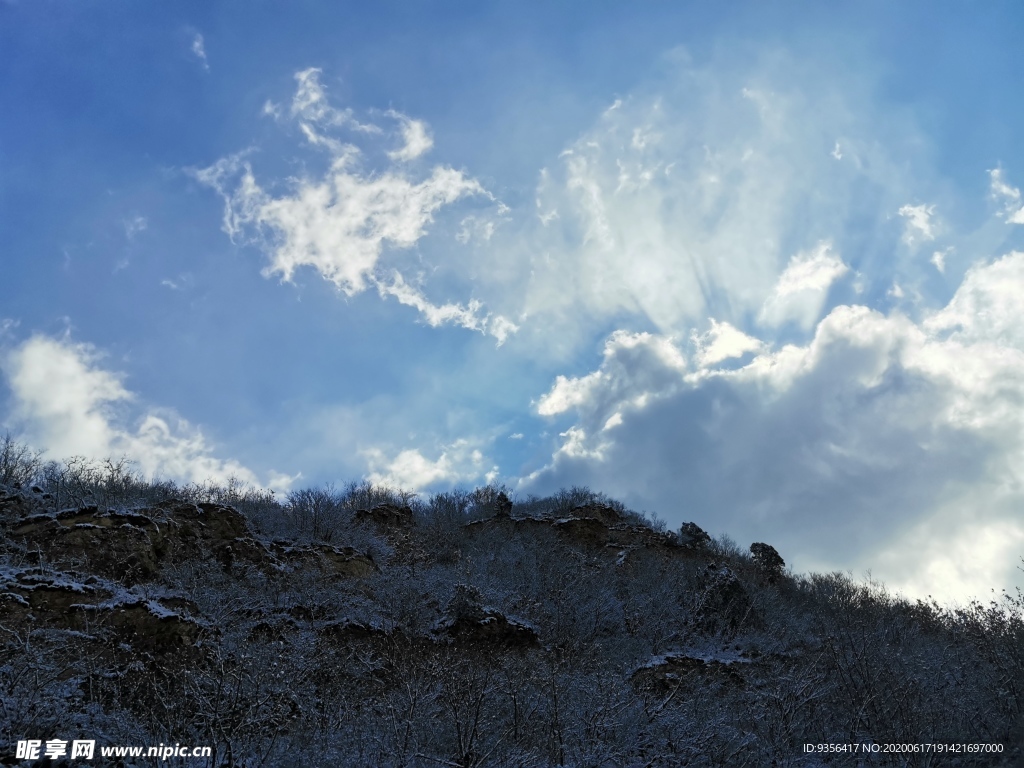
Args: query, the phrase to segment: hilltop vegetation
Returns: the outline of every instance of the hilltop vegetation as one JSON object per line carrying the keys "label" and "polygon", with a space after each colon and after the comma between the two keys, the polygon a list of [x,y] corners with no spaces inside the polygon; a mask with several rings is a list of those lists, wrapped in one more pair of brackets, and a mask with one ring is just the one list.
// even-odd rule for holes
{"label": "hilltop vegetation", "polygon": [[[546,498],[517,499],[498,486],[419,497],[367,484],[301,489],[283,501],[255,488],[145,481],[125,461],[42,463],[37,454],[7,438],[0,447],[0,754],[11,756],[17,739],[96,739],[103,744],[188,744],[214,747],[209,766],[623,766],[1014,765],[1019,758],[1024,690],[1024,603],[1018,595],[956,609],[894,598],[881,585],[857,583],[842,574],[793,575],[769,542],[746,548],[711,538],[693,523],[674,531],[588,489],[573,488]],[[1003,754],[805,755],[804,743],[1001,743]]]}

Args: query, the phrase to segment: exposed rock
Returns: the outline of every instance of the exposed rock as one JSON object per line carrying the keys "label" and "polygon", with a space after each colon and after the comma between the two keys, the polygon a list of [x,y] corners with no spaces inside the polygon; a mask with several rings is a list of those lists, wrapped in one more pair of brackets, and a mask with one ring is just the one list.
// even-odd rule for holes
{"label": "exposed rock", "polygon": [[381,504],[369,509],[356,510],[355,515],[356,520],[369,522],[384,530],[407,529],[413,526],[413,510],[408,506],[400,506],[392,504]]}
{"label": "exposed rock", "polygon": [[0,523],[6,522],[10,524],[42,510],[42,500],[37,495],[31,494],[9,486],[0,486]]}
{"label": "exposed rock", "polygon": [[334,573],[339,576],[354,577],[368,576],[378,569],[372,559],[367,555],[358,551],[351,547],[341,547],[321,545],[314,547],[314,551],[329,564]]}
{"label": "exposed rock", "polygon": [[293,545],[286,542],[275,541],[272,545],[273,555],[282,562],[294,566],[316,565],[336,576],[349,577],[360,577],[369,575],[377,570],[377,566],[369,556],[351,547],[341,547],[321,544],[309,545]]}
{"label": "exposed rock", "polygon": [[92,621],[113,630],[119,638],[140,650],[160,653],[194,645],[201,628],[196,622],[168,609],[156,601],[139,600],[109,607],[83,608],[78,610],[90,612]]}
{"label": "exposed rock", "polygon": [[736,629],[742,621],[748,617],[752,609],[752,601],[741,581],[731,569],[726,566],[719,567],[716,563],[710,563],[705,570],[704,585],[697,602],[696,612],[701,622],[707,625],[724,621],[729,628]]}
{"label": "exposed rock", "polygon": [[165,562],[213,558],[228,570],[239,556],[257,563],[266,560],[265,549],[249,537],[244,517],[232,508],[214,504],[193,505],[181,502],[164,502],[147,509],[128,512],[104,510],[91,506],[65,510],[55,514],[38,514],[22,519],[11,532],[13,537],[23,539],[32,549],[42,551],[54,562],[67,566],[84,567],[101,576],[129,585],[154,578]]}
{"label": "exposed rock", "polygon": [[171,598],[161,601],[118,594],[112,586],[96,583],[95,579],[80,581],[70,574],[33,568],[18,572],[0,587],[0,602],[8,619],[15,627],[64,629],[83,633],[98,641],[108,634],[118,643],[126,643],[136,650],[160,653],[193,644],[202,628],[182,610],[196,608],[187,600]]}
{"label": "exposed rock", "polygon": [[527,622],[506,615],[494,608],[482,605],[482,594],[474,587],[461,584],[456,587],[455,594],[449,604],[445,616],[435,627],[435,634],[444,635],[454,640],[475,642],[492,643],[520,647],[531,647],[539,644],[539,636],[535,628]]}
{"label": "exposed rock", "polygon": [[607,525],[599,519],[590,517],[572,517],[553,521],[554,529],[576,542],[595,547],[602,547],[611,541],[612,537]]}
{"label": "exposed rock", "polygon": [[33,549],[44,552],[50,560],[66,567],[84,567],[100,576],[115,579],[125,584],[133,584],[153,577],[159,569],[159,562],[165,551],[163,531],[151,518],[138,514],[124,514],[113,511],[102,512],[94,506],[60,512],[56,515],[35,515],[24,520],[12,530],[12,537],[22,539]]}
{"label": "exposed rock", "polygon": [[598,520],[608,526],[614,525],[622,521],[622,516],[619,511],[609,505],[597,503],[591,503],[574,507],[569,513],[571,517],[584,518],[593,518]]}
{"label": "exposed rock", "polygon": [[701,528],[696,524],[692,522],[686,522],[681,525],[679,536],[680,545],[687,549],[698,550],[705,550],[711,542],[711,537]]}

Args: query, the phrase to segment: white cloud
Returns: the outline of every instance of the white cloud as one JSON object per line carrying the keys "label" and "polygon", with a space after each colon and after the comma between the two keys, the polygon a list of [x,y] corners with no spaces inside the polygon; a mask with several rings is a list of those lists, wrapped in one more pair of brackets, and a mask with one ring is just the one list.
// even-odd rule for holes
{"label": "white cloud", "polygon": [[831,242],[821,242],[813,249],[794,255],[778,279],[769,296],[762,307],[758,321],[764,325],[775,327],[792,321],[805,330],[811,329],[820,316],[832,284],[850,270],[837,254],[833,253]]}
{"label": "white cloud", "polygon": [[[394,276],[386,280],[379,276],[385,251],[410,250],[424,238],[439,211],[464,198],[477,197],[498,205],[498,214],[508,211],[475,180],[455,169],[438,165],[425,178],[413,179],[404,168],[363,169],[361,148],[337,138],[337,129],[351,129],[364,136],[382,132],[377,126],[358,122],[351,109],[339,110],[330,104],[316,68],[297,73],[297,89],[290,107],[291,118],[297,120],[308,144],[328,152],[331,164],[321,179],[306,177],[291,180],[291,193],[276,194],[259,184],[246,152],[226,157],[209,167],[191,172],[197,180],[219,192],[224,201],[223,230],[233,239],[260,245],[270,256],[263,275],[280,275],[283,281],[292,281],[297,270],[309,266],[350,297],[371,287],[419,310],[431,326],[453,324],[489,333],[501,342],[517,330],[516,324],[500,316],[480,315],[482,307],[478,302],[433,304],[410,286],[394,268],[386,270]],[[425,124],[392,111],[386,114],[402,122],[405,146],[387,156],[400,163],[418,157],[431,147]],[[268,113],[279,114],[272,105]]]}
{"label": "white cloud", "polygon": [[506,318],[489,314],[481,316],[482,305],[479,301],[471,300],[466,306],[456,303],[437,305],[427,300],[419,290],[405,282],[401,274],[396,271],[392,274],[390,281],[377,280],[376,285],[381,296],[393,296],[402,304],[417,309],[432,328],[451,324],[490,335],[497,339],[497,345],[502,346],[509,336],[518,330],[518,326]]}
{"label": "white cloud", "polygon": [[558,375],[554,385],[549,392],[542,396],[537,405],[537,414],[544,416],[553,416],[584,405],[599,389],[605,374],[598,371],[579,378],[568,378],[562,375]]}
{"label": "white cloud", "polygon": [[520,256],[529,263],[525,310],[562,348],[589,343],[587,328],[628,316],[664,333],[685,335],[714,317],[746,333],[760,312],[770,328],[791,321],[808,331],[827,306],[827,285],[787,286],[796,276],[792,254],[818,257],[804,269],[819,268],[813,276],[832,283],[848,267],[818,244],[831,243],[832,253],[855,253],[855,267],[873,282],[888,286],[910,257],[884,258],[856,237],[867,228],[886,232],[885,220],[912,193],[903,158],[892,159],[874,135],[872,110],[855,100],[856,89],[837,88],[782,56],[767,56],[743,72],[731,61],[700,68],[672,61],[666,65],[666,76],[620,100],[560,154],[557,163],[541,172],[535,199],[536,229]]}
{"label": "white cloud", "polygon": [[935,239],[935,226],[932,219],[936,205],[930,205],[922,204],[917,206],[905,205],[898,210],[899,215],[907,219],[903,239],[908,246],[912,246],[920,240],[930,241]]}
{"label": "white cloud", "polygon": [[203,35],[199,33],[196,33],[192,40],[191,49],[192,52],[201,63],[204,69],[209,70],[209,66],[205,46]]}
{"label": "white cloud", "polygon": [[946,257],[953,252],[953,248],[949,247],[941,251],[935,251],[930,259],[930,263],[934,265],[939,272],[944,275],[946,267]]}
{"label": "white cloud", "polygon": [[1002,201],[1004,205],[1003,216],[1008,223],[1024,224],[1024,206],[1021,206],[1021,193],[1019,189],[1011,186],[1004,180],[1002,169],[997,168],[989,171],[991,182],[991,193],[993,198]]}
{"label": "white cloud", "polygon": [[[353,110],[349,108],[340,110],[332,106],[328,99],[326,90],[319,80],[323,70],[316,68],[311,68],[295,73],[297,87],[290,106],[291,117],[300,120],[300,125],[305,127],[308,131],[313,131],[312,126],[325,127],[343,127],[348,126],[365,133],[380,133],[382,129],[372,124],[364,124],[355,119]],[[277,112],[268,100],[272,113]],[[263,112],[268,113],[266,104]]]}
{"label": "white cloud", "polygon": [[[609,410],[608,402],[619,402],[626,392],[631,392],[623,407],[643,407],[654,393],[663,396],[670,393],[687,369],[686,359],[672,338],[648,333],[633,333],[620,330],[613,333],[604,345],[602,368],[582,377],[569,378],[559,375],[552,389],[538,400],[536,410],[540,416],[553,416],[572,410],[590,413]],[[574,439],[581,439],[577,433],[573,433]],[[602,425],[607,419],[601,418]]]}
{"label": "white cloud", "polygon": [[729,324],[710,319],[711,327],[705,334],[698,335],[694,331],[692,338],[697,351],[695,356],[700,367],[709,367],[730,358],[739,358],[748,353],[761,351],[765,346],[763,342],[745,334]]}
{"label": "white cloud", "polygon": [[[298,183],[295,195],[275,197],[258,186],[249,163],[234,155],[196,173],[196,178],[220,192],[225,200],[224,231],[234,238],[252,231],[254,240],[270,250],[271,261],[264,271],[265,275],[279,274],[289,282],[298,268],[309,265],[349,296],[365,291],[386,245],[398,248],[409,248],[424,236],[435,211],[464,196],[483,193],[478,183],[451,169],[439,167],[426,179],[418,183],[394,173],[365,177],[347,170],[345,161],[336,165],[321,182],[306,180]],[[273,236],[263,240],[260,232],[266,228]]]}
{"label": "white cloud", "polygon": [[[261,485],[255,473],[235,460],[218,459],[203,433],[170,410],[151,408],[132,419],[132,405],[138,398],[123,386],[122,377],[104,368],[100,354],[89,345],[37,335],[6,351],[2,359],[2,369],[10,389],[12,420],[29,442],[45,449],[47,458],[58,459],[80,456],[93,460],[126,456],[136,462],[142,474],[186,482],[225,481],[231,477],[256,485]],[[290,480],[286,475],[271,473],[274,490],[285,491]]]}
{"label": "white cloud", "polygon": [[[838,306],[819,322],[809,343],[759,348],[748,365],[730,369],[686,368],[680,354],[653,353],[675,347],[670,336],[616,333],[608,341],[600,367],[580,377],[558,377],[537,406],[540,415],[575,414],[574,423],[563,430],[549,465],[522,482],[524,490],[542,492],[566,485],[588,484],[677,522],[689,519],[742,540],[768,540],[799,569],[869,569],[890,586],[916,596],[962,599],[1012,584],[1024,531],[1018,512],[1024,500],[1024,319],[1024,252],[972,267],[948,305],[917,322],[899,313],[886,315],[862,306]],[[697,365],[708,346],[697,343]]]}
{"label": "white cloud", "polygon": [[925,324],[931,331],[954,331],[954,338],[972,341],[992,340],[1005,343],[1024,350],[1024,311],[1020,299],[1024,285],[1024,252],[1013,251],[989,264],[977,264],[968,270],[957,292],[945,308],[928,319]]}
{"label": "white cloud", "polygon": [[397,150],[388,152],[388,157],[399,162],[407,162],[426,154],[433,146],[433,140],[429,134],[426,124],[422,121],[413,119],[391,109],[386,114],[400,122],[404,146]]}
{"label": "white cloud", "polygon": [[362,453],[370,468],[367,478],[370,482],[399,489],[417,492],[441,485],[448,486],[461,483],[471,483],[482,478],[487,482],[492,481],[498,467],[489,467],[482,452],[465,440],[458,440],[441,448],[437,459],[431,460],[424,456],[419,449],[405,449],[390,457],[380,448],[364,449]]}

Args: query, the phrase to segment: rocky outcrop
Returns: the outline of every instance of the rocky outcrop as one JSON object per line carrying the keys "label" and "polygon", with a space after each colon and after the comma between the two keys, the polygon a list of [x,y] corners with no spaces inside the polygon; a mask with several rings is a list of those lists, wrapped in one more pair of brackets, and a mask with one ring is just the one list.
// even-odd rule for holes
{"label": "rocky outcrop", "polygon": [[324,544],[296,545],[286,542],[274,541],[270,549],[272,554],[278,561],[291,567],[313,566],[332,575],[340,577],[360,577],[367,576],[376,571],[377,567],[372,558],[352,547],[342,547]]}
{"label": "rocky outcrop", "polygon": [[681,525],[679,536],[680,545],[686,549],[699,551],[707,549],[711,543],[711,537],[701,528],[696,524],[692,522],[686,522]]}
{"label": "rocky outcrop", "polygon": [[607,526],[613,526],[623,522],[623,515],[615,508],[609,505],[597,503],[592,503],[574,507],[570,512],[570,517],[579,518],[590,518],[598,520]]}
{"label": "rocky outcrop", "polygon": [[203,627],[193,616],[197,613],[196,607],[183,598],[153,599],[127,593],[117,585],[90,578],[80,581],[71,574],[34,567],[6,573],[0,585],[0,603],[9,629],[14,631],[59,630],[76,632],[84,639],[114,645],[125,644],[137,651],[159,654],[193,646]]}
{"label": "rocky outcrop", "polygon": [[539,636],[536,628],[528,622],[509,616],[494,608],[484,605],[481,593],[474,586],[458,585],[443,617],[434,627],[434,636],[443,636],[458,642],[475,642],[525,648],[539,645]]}
{"label": "rocky outcrop", "polygon": [[731,568],[711,562],[705,569],[702,588],[697,596],[695,615],[698,621],[706,630],[715,625],[722,625],[730,630],[735,631],[743,622],[752,618],[753,602],[742,582]]}
{"label": "rocky outcrop", "polygon": [[11,531],[12,538],[23,543],[29,551],[37,552],[58,565],[80,570],[130,586],[157,578],[162,568],[170,563],[214,561],[227,573],[243,564],[266,570],[312,565],[335,576],[346,577],[366,576],[377,568],[370,557],[350,547],[317,544],[297,545],[290,542],[275,542],[268,546],[253,538],[243,516],[231,507],[205,503],[164,502],[148,508],[130,511],[104,510],[90,506],[53,513],[32,514],[16,522]]}
{"label": "rocky outcrop", "polygon": [[414,522],[412,509],[408,506],[401,506],[387,503],[374,506],[373,508],[356,510],[355,517],[356,521],[368,522],[384,530],[401,530],[411,528]]}

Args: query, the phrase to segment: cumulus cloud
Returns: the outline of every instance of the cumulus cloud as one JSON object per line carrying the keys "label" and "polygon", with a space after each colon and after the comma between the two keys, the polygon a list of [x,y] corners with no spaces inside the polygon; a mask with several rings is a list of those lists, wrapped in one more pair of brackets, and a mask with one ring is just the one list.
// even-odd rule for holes
{"label": "cumulus cloud", "polygon": [[[394,166],[381,170],[364,166],[362,149],[336,135],[342,128],[363,136],[383,133],[377,125],[359,122],[351,109],[339,109],[331,105],[316,68],[297,73],[297,89],[290,107],[290,117],[297,121],[308,144],[328,153],[329,166],[322,178],[304,177],[291,180],[291,192],[276,194],[258,183],[247,152],[225,157],[207,168],[191,171],[196,179],[217,191],[224,200],[223,230],[233,239],[258,245],[268,253],[269,261],[263,272],[265,276],[279,275],[283,281],[291,281],[297,270],[309,266],[350,297],[376,285],[382,296],[389,295],[421,311],[432,326],[451,323],[494,335],[501,341],[516,329],[514,324],[501,318],[477,320],[478,308],[465,308],[456,303],[431,304],[399,278],[383,279],[379,275],[385,251],[409,250],[425,237],[439,210],[470,196],[493,202],[493,197],[474,179],[451,167],[436,165],[425,178],[412,178],[404,168]],[[386,114],[402,122],[403,146],[386,155],[399,165],[425,153],[432,144],[424,124],[393,111]],[[280,110],[270,104],[269,113],[278,115]]]}
{"label": "cumulus cloud", "polygon": [[[572,409],[593,413],[607,411],[611,401],[616,407],[645,406],[653,394],[669,394],[687,369],[687,360],[671,338],[649,333],[633,333],[620,330],[613,333],[604,344],[602,368],[582,377],[558,376],[552,389],[540,398],[536,406],[537,413],[543,416],[552,416]],[[627,394],[634,389],[633,396]]]}
{"label": "cumulus cloud", "polygon": [[11,393],[11,416],[14,424],[32,444],[45,448],[47,458],[58,459],[80,456],[93,460],[126,456],[135,461],[142,474],[186,482],[224,482],[233,477],[245,482],[285,491],[293,479],[274,472],[262,483],[255,473],[235,460],[218,459],[203,432],[169,409],[150,408],[139,414],[134,406],[138,398],[124,387],[121,376],[103,367],[101,355],[90,345],[37,335],[5,351],[0,364]]}
{"label": "cumulus cloud", "polygon": [[692,334],[692,340],[696,349],[696,359],[700,367],[709,367],[728,359],[742,357],[748,353],[761,351],[765,346],[763,342],[740,331],[728,323],[718,322],[712,318],[710,329],[702,335]]}
{"label": "cumulus cloud", "polygon": [[1024,224],[1024,206],[1021,206],[1021,193],[1019,189],[1011,186],[1004,180],[1002,169],[997,168],[989,171],[991,183],[991,193],[993,198],[1003,203],[1004,207],[1002,214],[1008,223]]}
{"label": "cumulus cloud", "polygon": [[497,476],[497,466],[488,466],[482,451],[463,438],[440,448],[438,458],[432,460],[423,455],[419,449],[413,448],[402,450],[391,456],[379,448],[366,449],[362,453],[370,468],[367,478],[370,482],[404,490],[419,492],[441,485],[448,486],[460,483],[472,483],[483,479],[487,484]]}
{"label": "cumulus cloud", "polygon": [[820,316],[832,284],[850,270],[837,254],[833,253],[831,242],[821,242],[813,249],[794,255],[786,266],[761,309],[759,320],[764,325],[777,327],[787,322],[793,322],[805,330],[811,329]]}
{"label": "cumulus cloud", "polygon": [[674,339],[656,334],[613,334],[599,368],[580,377],[559,377],[538,403],[538,415],[572,417],[548,466],[523,482],[524,489],[541,491],[574,483],[591,484],[678,523],[687,519],[740,538],[773,542],[798,568],[865,569],[906,593],[964,599],[1009,584],[1020,555],[1009,543],[1024,541],[1024,526],[1016,513],[1024,499],[1024,308],[1018,298],[1024,291],[1024,253],[1015,252],[993,262],[972,267],[948,305],[918,321],[854,305],[839,305],[816,325],[813,338],[806,343],[759,348],[750,362],[738,368],[704,368],[699,361],[705,345],[689,365]]}

